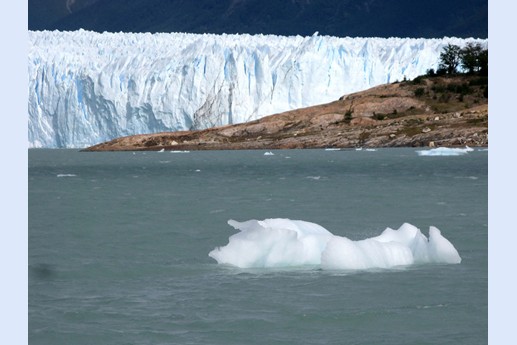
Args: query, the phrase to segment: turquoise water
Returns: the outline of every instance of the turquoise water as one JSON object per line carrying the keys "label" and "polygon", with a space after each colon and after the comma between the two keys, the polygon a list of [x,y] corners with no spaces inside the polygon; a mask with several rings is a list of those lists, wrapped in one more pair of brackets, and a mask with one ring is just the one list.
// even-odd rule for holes
{"label": "turquoise water", "polygon": [[[487,191],[488,152],[476,150],[458,157],[419,157],[413,149],[381,149],[375,152],[307,150],[273,151],[275,155],[265,156],[263,151],[85,153],[74,150],[34,150],[29,151],[29,344],[487,344]],[[426,234],[430,225],[436,226],[455,246],[464,261],[458,265],[422,265],[396,269],[352,272],[325,271],[312,267],[276,269],[240,269],[219,265],[207,255],[215,247],[225,245],[234,231],[226,222],[231,218],[240,221],[267,218],[299,219],[319,224],[335,234],[357,240],[378,235],[387,227],[397,228],[405,221],[417,226]]]}

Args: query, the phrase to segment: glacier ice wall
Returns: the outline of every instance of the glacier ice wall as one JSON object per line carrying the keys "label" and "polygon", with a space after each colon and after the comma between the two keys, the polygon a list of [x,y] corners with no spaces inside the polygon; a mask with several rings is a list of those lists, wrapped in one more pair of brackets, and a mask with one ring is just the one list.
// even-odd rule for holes
{"label": "glacier ice wall", "polygon": [[[29,86],[28,95],[29,147],[70,148],[84,147],[125,135],[203,128],[252,120],[275,113],[336,100],[342,95],[405,78],[411,79],[438,65],[440,49],[448,43],[462,46],[474,39],[342,38],[314,35],[310,37],[289,37],[257,35],[225,35],[169,33],[165,34],[97,33],[80,30],[73,32],[29,32],[29,53],[28,60]],[[486,44],[487,40],[474,40]]]}

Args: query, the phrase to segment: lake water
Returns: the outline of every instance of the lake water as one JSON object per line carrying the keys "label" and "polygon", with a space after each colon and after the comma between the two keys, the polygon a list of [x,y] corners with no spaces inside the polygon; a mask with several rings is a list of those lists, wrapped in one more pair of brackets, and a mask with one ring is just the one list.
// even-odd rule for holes
{"label": "lake water", "polygon": [[[297,150],[273,151],[274,155],[264,155],[265,151],[157,152],[86,153],[75,150],[29,150],[29,297],[29,344],[456,344],[486,344],[488,335],[487,295],[488,181],[488,152],[477,149],[462,156],[421,157],[414,148],[354,151]],[[436,226],[460,253],[463,262],[456,265],[431,264],[392,269],[350,272],[322,270],[314,267],[264,269],[241,269],[217,264],[208,254],[215,247],[226,245],[235,230],[226,223],[230,219],[240,220],[286,218],[317,223],[335,234],[357,240],[379,235],[387,226],[396,229],[405,222],[416,225],[426,236],[430,225]]]}

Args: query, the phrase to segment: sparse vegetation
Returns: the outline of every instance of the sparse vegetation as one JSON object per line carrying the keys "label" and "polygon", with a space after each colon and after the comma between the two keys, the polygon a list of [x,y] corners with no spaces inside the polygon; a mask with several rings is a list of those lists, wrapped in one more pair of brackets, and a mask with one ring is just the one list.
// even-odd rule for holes
{"label": "sparse vegetation", "polygon": [[426,76],[424,75],[420,75],[422,76],[418,76],[411,81],[411,84],[416,85],[420,85],[424,83],[425,81]]}
{"label": "sparse vegetation", "polygon": [[425,93],[425,89],[421,87],[417,88],[414,92],[415,96],[418,97],[422,97],[424,94]]}
{"label": "sparse vegetation", "polygon": [[472,124],[480,124],[487,123],[488,121],[488,117],[486,116],[482,117],[481,117],[470,119],[467,120],[467,123]]}
{"label": "sparse vegetation", "polygon": [[366,131],[362,131],[359,135],[359,141],[361,145],[365,145],[364,144],[370,137],[371,133]]}
{"label": "sparse vegetation", "polygon": [[373,114],[373,118],[377,120],[383,120],[387,117],[386,116],[385,114],[378,114],[374,112]]}
{"label": "sparse vegetation", "polygon": [[345,123],[350,123],[351,119],[352,121],[353,110],[349,109],[346,112],[344,117]]}
{"label": "sparse vegetation", "polygon": [[480,76],[479,78],[473,79],[469,81],[469,85],[471,86],[488,85],[488,77],[484,76]]}
{"label": "sparse vegetation", "polygon": [[450,75],[458,74],[460,66],[465,74],[476,74],[484,76],[488,76],[488,50],[483,48],[479,43],[473,44],[475,43],[469,42],[463,49],[456,45],[449,44],[445,46],[440,55],[440,63],[437,75],[444,73]]}
{"label": "sparse vegetation", "polygon": [[401,135],[401,134],[411,137],[413,136],[421,133],[421,129],[420,127],[410,126],[405,126],[407,127],[403,127],[401,130],[397,131],[397,135]]}

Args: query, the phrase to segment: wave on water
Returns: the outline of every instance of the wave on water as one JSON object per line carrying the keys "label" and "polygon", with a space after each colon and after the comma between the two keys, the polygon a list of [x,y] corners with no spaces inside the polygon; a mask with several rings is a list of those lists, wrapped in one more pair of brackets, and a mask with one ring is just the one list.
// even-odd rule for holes
{"label": "wave on water", "polygon": [[378,236],[357,241],[333,234],[318,224],[299,220],[280,219],[238,221],[229,220],[228,224],[240,232],[229,237],[229,242],[226,246],[214,248],[208,255],[220,263],[243,268],[264,268],[306,266],[318,266],[324,269],[357,270],[403,266],[426,263],[436,263],[457,264],[461,262],[461,258],[454,246],[446,239],[436,227],[430,226],[428,239],[416,226],[406,223],[397,230],[387,228]]}
{"label": "wave on water", "polygon": [[456,156],[463,155],[468,153],[474,151],[473,149],[467,146],[464,148],[453,148],[441,147],[433,149],[427,150],[418,150],[416,151],[419,156]]}

